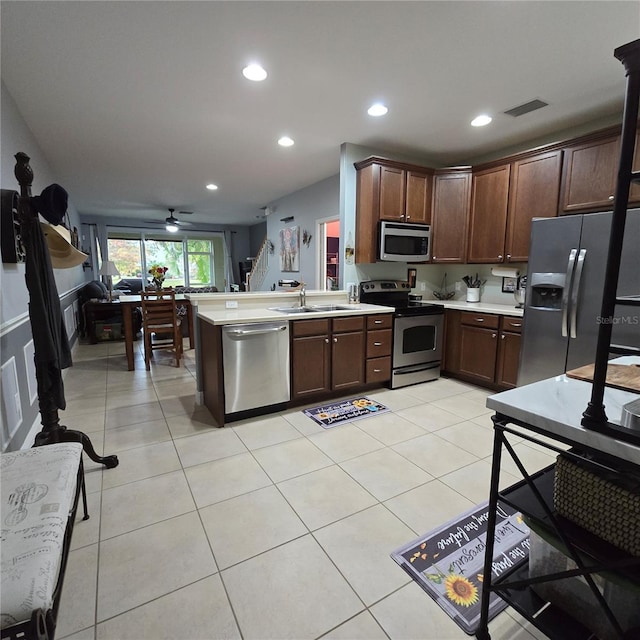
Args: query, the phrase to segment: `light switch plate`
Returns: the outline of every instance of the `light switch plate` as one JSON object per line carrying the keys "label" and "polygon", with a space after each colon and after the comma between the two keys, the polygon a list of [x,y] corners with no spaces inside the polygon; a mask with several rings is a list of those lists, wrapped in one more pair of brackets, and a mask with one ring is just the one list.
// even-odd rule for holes
{"label": "light switch plate", "polygon": [[234,309],[238,308],[238,302],[236,301],[226,301],[225,303],[225,307],[228,309]]}

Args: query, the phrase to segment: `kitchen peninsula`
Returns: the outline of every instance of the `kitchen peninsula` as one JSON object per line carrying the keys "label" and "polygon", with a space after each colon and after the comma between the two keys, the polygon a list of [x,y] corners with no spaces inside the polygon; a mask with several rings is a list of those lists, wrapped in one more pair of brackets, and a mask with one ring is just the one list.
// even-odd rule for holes
{"label": "kitchen peninsula", "polygon": [[[189,295],[196,319],[197,402],[207,407],[219,426],[223,426],[235,407],[230,401],[230,384],[236,396],[239,385],[245,385],[244,393],[257,395],[263,392],[262,386],[275,378],[287,378],[287,399],[277,398],[274,403],[267,400],[251,410],[253,414],[266,413],[310,399],[324,400],[348,392],[372,388],[388,380],[391,374],[391,307],[368,304],[348,304],[346,292],[308,291],[304,305],[297,291],[281,293],[276,292],[199,294]],[[227,332],[238,336],[262,335],[263,344],[254,352],[260,354],[261,360],[248,363],[242,371],[238,370],[238,359],[243,357],[241,349],[230,359],[232,343],[228,342],[226,364],[223,332],[234,327],[238,330]],[[279,335],[279,340],[267,342],[269,333]],[[368,340],[374,333],[387,340]],[[236,419],[244,414],[239,413],[230,417]]]}

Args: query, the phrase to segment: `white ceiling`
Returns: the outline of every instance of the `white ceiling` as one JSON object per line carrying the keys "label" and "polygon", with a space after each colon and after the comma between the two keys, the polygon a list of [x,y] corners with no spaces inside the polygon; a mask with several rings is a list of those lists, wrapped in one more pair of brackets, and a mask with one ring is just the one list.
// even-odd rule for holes
{"label": "white ceiling", "polygon": [[[81,214],[163,220],[166,207],[197,212],[188,220],[200,222],[254,224],[262,206],[338,172],[341,143],[348,142],[397,153],[423,155],[442,165],[459,162],[622,111],[624,70],[612,50],[640,35],[640,2],[531,2],[520,0],[501,2],[329,2],[152,1],[134,2],[9,2],[2,0],[2,78],[55,173]],[[548,107],[516,119],[500,113],[537,97],[549,103]],[[241,68],[256,59],[270,72],[265,83],[251,83],[242,77]],[[383,119],[366,116],[366,108],[377,99],[386,102],[390,111]],[[494,122],[486,128],[471,128],[468,122],[481,111],[494,115]],[[291,149],[278,146],[276,140],[285,133],[297,141]],[[217,193],[204,190],[208,181],[220,185]]]}

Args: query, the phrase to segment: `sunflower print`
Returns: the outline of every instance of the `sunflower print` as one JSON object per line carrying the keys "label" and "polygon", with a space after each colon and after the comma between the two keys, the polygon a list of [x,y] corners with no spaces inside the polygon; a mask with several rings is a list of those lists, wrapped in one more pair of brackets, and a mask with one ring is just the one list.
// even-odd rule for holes
{"label": "sunflower print", "polygon": [[449,574],[445,580],[445,586],[446,596],[453,602],[458,605],[468,607],[474,604],[478,601],[478,590],[475,585],[466,578],[460,575],[454,574]]}

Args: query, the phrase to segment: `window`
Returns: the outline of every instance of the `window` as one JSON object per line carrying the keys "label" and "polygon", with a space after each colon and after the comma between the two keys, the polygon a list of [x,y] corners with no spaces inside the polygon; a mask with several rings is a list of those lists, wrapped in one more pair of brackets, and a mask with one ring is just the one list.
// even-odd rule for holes
{"label": "window", "polygon": [[113,260],[121,276],[113,276],[113,282],[114,285],[122,279],[141,278],[143,272],[140,239],[108,238],[108,255],[110,260]]}
{"label": "window", "polygon": [[213,256],[212,241],[203,239],[187,240],[187,269],[189,276],[189,286],[203,286],[210,285],[214,282],[213,271]]}
{"label": "window", "polygon": [[149,278],[148,269],[154,265],[166,266],[168,269],[164,285],[169,287],[184,286],[198,287],[215,285],[219,290],[224,290],[225,286],[224,274],[225,256],[224,240],[221,234],[209,234],[203,238],[194,237],[179,239],[162,237],[159,233],[129,232],[109,229],[108,245],[109,259],[114,261],[120,273],[113,281],[114,285],[122,279],[142,278],[146,284]]}
{"label": "window", "polygon": [[168,287],[185,286],[186,284],[184,274],[184,254],[183,241],[174,241],[145,238],[143,242],[145,256],[146,274],[153,264],[169,268],[166,274],[164,286]]}

